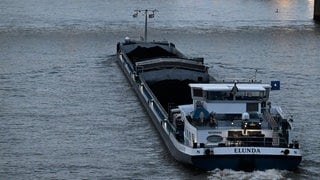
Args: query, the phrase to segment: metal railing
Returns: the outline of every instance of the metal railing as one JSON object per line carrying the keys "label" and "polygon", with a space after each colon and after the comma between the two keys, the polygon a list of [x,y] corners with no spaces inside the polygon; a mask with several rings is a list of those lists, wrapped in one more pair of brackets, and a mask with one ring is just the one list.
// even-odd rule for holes
{"label": "metal railing", "polygon": [[264,114],[263,112],[264,117],[268,122],[273,130],[278,130],[278,124],[277,123],[268,111],[264,111]]}
{"label": "metal railing", "polygon": [[236,137],[238,138],[229,137],[224,145],[223,143],[222,145],[230,147],[236,146],[234,147],[288,147],[288,144],[285,138],[282,138],[278,137],[279,139],[279,143],[277,144],[274,143],[274,139],[270,137],[266,138],[267,137]]}
{"label": "metal railing", "polygon": [[162,121],[168,117],[168,113],[164,110],[161,104],[157,99],[157,97],[153,94],[151,90],[148,86],[144,79],[139,76],[140,82],[141,82],[139,86],[140,86],[140,91],[142,94],[145,100],[149,105],[149,106],[154,113],[159,117],[158,121]]}

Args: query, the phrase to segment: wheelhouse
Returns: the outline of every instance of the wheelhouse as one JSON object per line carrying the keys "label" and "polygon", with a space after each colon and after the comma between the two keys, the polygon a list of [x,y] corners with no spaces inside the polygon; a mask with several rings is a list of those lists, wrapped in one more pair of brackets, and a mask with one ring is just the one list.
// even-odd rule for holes
{"label": "wheelhouse", "polygon": [[242,136],[241,142],[237,146],[247,145],[249,141],[248,137],[251,142],[253,137],[256,145],[266,146],[266,142],[271,144],[272,140],[272,131],[273,127],[270,126],[271,119],[267,119],[265,115],[271,108],[266,106],[271,88],[270,84],[265,84],[252,82],[250,83],[223,83],[201,84],[189,84],[193,103],[192,105],[185,105],[179,106],[181,111],[182,115],[186,117],[184,130],[185,132],[184,142],[194,147],[199,146],[219,146],[219,144],[229,145],[234,145],[234,134],[240,133],[239,137]]}
{"label": "wheelhouse", "polygon": [[208,107],[206,108],[213,109],[217,114],[221,113],[226,114],[238,113],[249,112],[257,112],[261,113],[266,107],[266,102],[268,101],[271,88],[270,84],[246,83],[223,83],[219,84],[190,84],[193,102],[195,106],[199,100],[201,102]]}

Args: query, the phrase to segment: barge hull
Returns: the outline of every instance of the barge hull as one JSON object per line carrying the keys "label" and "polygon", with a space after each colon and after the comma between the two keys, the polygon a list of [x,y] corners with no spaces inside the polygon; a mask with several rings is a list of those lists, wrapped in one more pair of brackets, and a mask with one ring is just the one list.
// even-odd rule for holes
{"label": "barge hull", "polygon": [[301,156],[290,156],[281,155],[283,156],[275,155],[237,155],[210,155],[208,156],[196,156],[192,157],[192,163],[197,167],[201,169],[209,170],[218,169],[228,169],[248,171],[259,170],[275,169],[286,170],[295,170],[301,161]]}
{"label": "barge hull", "polygon": [[[178,161],[187,164],[192,164],[191,156],[188,155],[178,150],[170,139],[170,131],[166,132],[164,127],[163,129],[162,125],[162,123],[166,123],[163,121],[159,121],[154,112],[150,107],[150,105],[148,101],[146,101],[145,97],[142,95],[141,90],[138,83],[134,81],[128,71],[124,70],[126,69],[125,64],[120,61],[118,61],[118,63],[126,77],[130,84],[133,88],[135,92],[141,103],[146,110],[158,132],[160,134],[163,141],[173,157]],[[146,85],[147,84],[143,85],[146,86]]]}

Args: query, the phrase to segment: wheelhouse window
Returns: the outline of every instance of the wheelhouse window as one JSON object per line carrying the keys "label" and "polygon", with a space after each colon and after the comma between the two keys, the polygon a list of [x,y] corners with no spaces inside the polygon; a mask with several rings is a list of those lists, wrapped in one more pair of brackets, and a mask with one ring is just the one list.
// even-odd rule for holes
{"label": "wheelhouse window", "polygon": [[193,96],[196,97],[203,97],[203,93],[202,89],[196,88],[194,88],[193,91]]}
{"label": "wheelhouse window", "polygon": [[[260,100],[264,98],[267,98],[267,93],[264,91],[237,91],[236,94],[235,100]],[[233,100],[234,95],[233,94],[231,91],[208,91],[207,94],[207,99],[210,100]]]}
{"label": "wheelhouse window", "polygon": [[207,99],[210,100],[221,100],[230,99],[230,92],[224,91],[211,91],[207,92]]}
{"label": "wheelhouse window", "polygon": [[237,92],[236,96],[236,100],[259,100],[266,97],[266,95],[265,91],[241,91]]}

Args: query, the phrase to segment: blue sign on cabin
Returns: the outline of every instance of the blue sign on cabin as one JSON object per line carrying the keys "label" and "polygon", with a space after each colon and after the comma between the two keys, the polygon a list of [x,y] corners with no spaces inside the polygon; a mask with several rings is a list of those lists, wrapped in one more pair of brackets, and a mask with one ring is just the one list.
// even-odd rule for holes
{"label": "blue sign on cabin", "polygon": [[280,90],[280,81],[271,81],[271,90]]}

